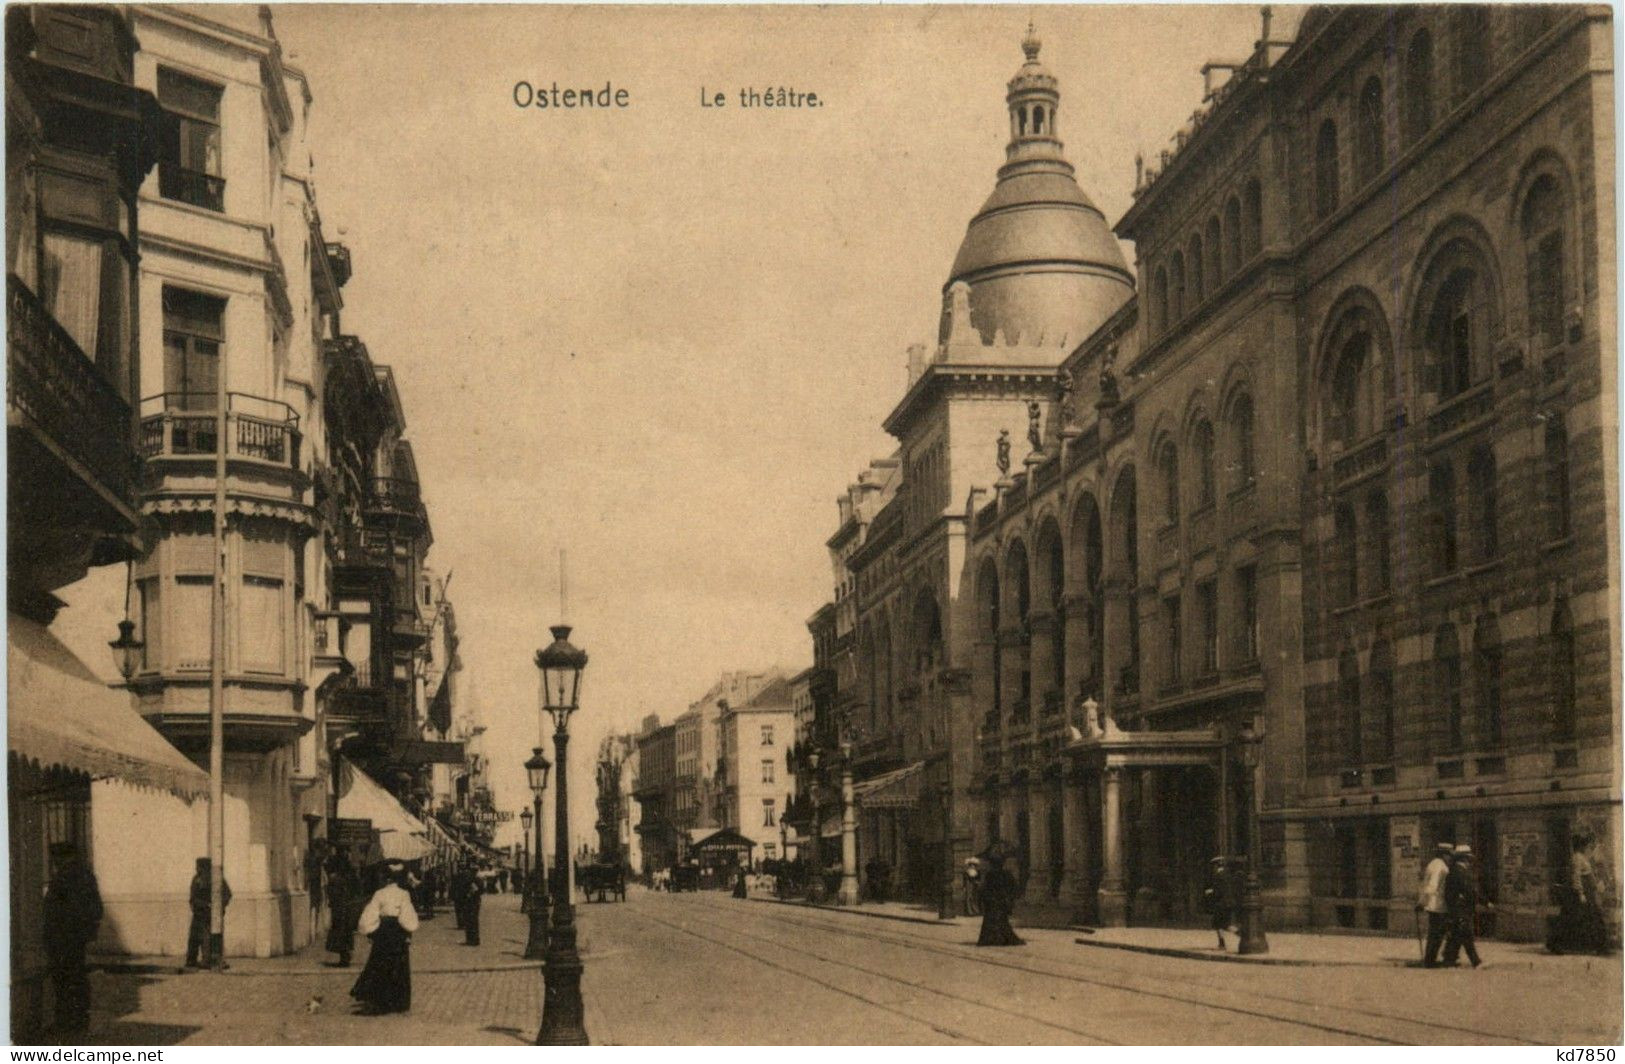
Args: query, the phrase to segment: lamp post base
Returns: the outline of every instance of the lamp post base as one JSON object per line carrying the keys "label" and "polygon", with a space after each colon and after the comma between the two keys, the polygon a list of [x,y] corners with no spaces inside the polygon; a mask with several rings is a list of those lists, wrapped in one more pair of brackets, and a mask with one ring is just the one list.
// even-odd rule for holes
{"label": "lamp post base", "polygon": [[837,904],[843,906],[855,906],[859,904],[859,886],[855,874],[843,874],[837,896]]}
{"label": "lamp post base", "polygon": [[565,900],[555,906],[555,917],[543,970],[545,993],[541,1028],[537,1037],[537,1045],[590,1045],[584,1023],[584,1008],[580,988],[583,966],[576,948],[576,936],[573,921],[573,907]]}
{"label": "lamp post base", "polygon": [[524,959],[529,960],[545,960],[548,950],[548,935],[547,930],[549,905],[546,898],[532,894],[528,901],[529,927]]}
{"label": "lamp post base", "polygon": [[1255,874],[1249,873],[1245,883],[1243,898],[1240,908],[1238,954],[1245,955],[1268,953],[1269,948],[1264,926],[1262,901],[1260,895],[1260,885]]}

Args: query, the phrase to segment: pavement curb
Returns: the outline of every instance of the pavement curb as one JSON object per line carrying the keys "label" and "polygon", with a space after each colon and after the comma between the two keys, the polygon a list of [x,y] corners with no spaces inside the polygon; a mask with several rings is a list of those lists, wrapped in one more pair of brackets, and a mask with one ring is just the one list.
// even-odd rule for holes
{"label": "pavement curb", "polygon": [[957,926],[958,918],[945,919],[908,916],[863,909],[859,907],[847,907],[818,904],[796,900],[761,897],[748,898],[752,902],[775,904],[797,907],[813,911],[822,911],[880,919],[938,926]]}
{"label": "pavement curb", "polygon": [[[122,975],[185,975],[193,972],[231,977],[258,977],[359,974],[362,966],[356,965],[348,968],[328,966],[270,969],[232,965],[223,971],[210,972],[206,969],[190,969],[181,964],[169,964],[136,961],[128,962],[93,960],[86,965],[89,970]],[[533,970],[540,970],[544,964],[539,961],[516,962],[447,967],[443,966],[423,967],[413,966],[413,974],[449,974]]]}
{"label": "pavement curb", "polygon": [[1083,946],[1211,962],[1250,965],[1288,966],[1297,967],[1393,967],[1386,962],[1299,960],[1295,959],[1261,956],[1244,956],[1213,951],[1192,950],[1170,947],[1161,947],[1079,938],[1074,942]]}

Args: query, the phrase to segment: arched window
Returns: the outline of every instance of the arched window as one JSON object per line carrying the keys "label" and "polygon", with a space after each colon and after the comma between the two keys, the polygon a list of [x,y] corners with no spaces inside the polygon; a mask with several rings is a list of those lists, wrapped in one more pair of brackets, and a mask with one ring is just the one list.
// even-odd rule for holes
{"label": "arched window", "polygon": [[1335,212],[1339,207],[1338,148],[1337,128],[1334,121],[1328,118],[1320,125],[1316,140],[1314,158],[1314,202],[1316,219],[1323,219]]}
{"label": "arched window", "polygon": [[1548,540],[1565,539],[1570,533],[1571,524],[1570,477],[1567,430],[1561,415],[1555,412],[1547,415],[1545,430],[1545,480]]}
{"label": "arched window", "polygon": [[1338,720],[1341,740],[1340,763],[1346,765],[1360,765],[1364,759],[1360,696],[1361,686],[1357,657],[1353,649],[1345,649],[1338,658],[1337,706]]}
{"label": "arched window", "polygon": [[992,703],[990,721],[996,723],[1002,720],[1003,698],[1001,638],[1002,633],[1001,614],[1002,602],[997,569],[991,558],[984,564],[980,580],[981,613],[983,622],[982,638],[991,643],[991,657]]}
{"label": "arched window", "polygon": [[1197,509],[1201,509],[1213,505],[1215,501],[1214,434],[1210,422],[1203,420],[1198,423],[1193,433],[1193,442],[1197,461],[1198,489]]}
{"label": "arched window", "polygon": [[1463,727],[1459,646],[1455,628],[1448,623],[1437,628],[1434,642],[1435,694],[1437,704],[1443,714],[1445,729],[1445,752],[1456,752],[1461,750],[1463,743]]}
{"label": "arched window", "polygon": [[1178,523],[1180,515],[1180,506],[1179,475],[1177,449],[1171,441],[1164,445],[1159,458],[1159,470],[1162,478],[1164,491],[1164,508],[1165,524],[1171,526]]}
{"label": "arched window", "polygon": [[1243,255],[1242,248],[1242,225],[1240,200],[1233,196],[1226,202],[1223,227],[1224,237],[1224,272],[1226,276],[1233,274],[1241,264]]}
{"label": "arched window", "polygon": [[1222,252],[1222,240],[1220,223],[1217,216],[1212,216],[1208,221],[1205,232],[1205,244],[1207,263],[1205,271],[1209,290],[1216,289],[1222,281],[1225,275]]}
{"label": "arched window", "polygon": [[1391,587],[1391,538],[1388,502],[1384,491],[1378,488],[1369,495],[1366,502],[1365,515],[1366,526],[1365,537],[1370,554],[1368,568],[1372,594],[1386,593]]}
{"label": "arched window", "polygon": [[1481,372],[1479,352],[1486,338],[1487,322],[1483,319],[1484,303],[1480,276],[1471,266],[1461,265],[1448,274],[1435,295],[1425,326],[1425,340],[1432,371],[1436,375],[1440,399],[1449,399],[1467,390]]}
{"label": "arched window", "polygon": [[1428,512],[1430,540],[1432,549],[1433,575],[1437,577],[1454,573],[1458,564],[1455,489],[1455,480],[1452,466],[1446,461],[1434,466],[1429,473]]}
{"label": "arched window", "polygon": [[1160,266],[1156,271],[1153,283],[1152,300],[1152,333],[1158,336],[1167,329],[1169,318],[1169,291],[1167,270]]}
{"label": "arched window", "polygon": [[1391,647],[1386,641],[1378,641],[1371,649],[1368,682],[1369,699],[1375,721],[1377,742],[1373,750],[1374,759],[1388,761],[1395,757],[1396,729],[1394,698],[1394,668]]}
{"label": "arched window", "polygon": [[1551,672],[1552,738],[1559,743],[1575,739],[1576,723],[1575,643],[1572,616],[1566,599],[1559,599],[1553,613],[1549,665]]}
{"label": "arched window", "polygon": [[1041,105],[1034,108],[1033,117],[1033,131],[1035,135],[1042,135],[1044,132],[1045,110]]}
{"label": "arched window", "polygon": [[1170,264],[1170,325],[1182,320],[1187,310],[1186,272],[1183,254],[1177,250],[1173,255]]}
{"label": "arched window", "polygon": [[1561,342],[1564,311],[1564,212],[1563,197],[1557,180],[1551,174],[1542,174],[1531,186],[1522,206],[1520,220],[1525,253],[1529,330],[1532,338],[1549,345]]}
{"label": "arched window", "polygon": [[1384,169],[1384,124],[1382,83],[1379,78],[1372,76],[1365,81],[1357,100],[1355,137],[1357,184],[1363,185],[1376,177]]}
{"label": "arched window", "polygon": [[1235,490],[1242,490],[1254,482],[1257,474],[1254,435],[1254,420],[1253,405],[1248,395],[1244,394],[1237,397],[1233,403],[1231,415],[1232,445],[1236,481]]}
{"label": "arched window", "polygon": [[1206,259],[1202,237],[1198,235],[1193,235],[1189,244],[1188,253],[1190,276],[1190,307],[1194,310],[1206,296],[1209,280],[1206,275],[1205,266]]}
{"label": "arched window", "polygon": [[1475,91],[1487,80],[1490,68],[1490,11],[1487,5],[1471,4],[1455,8],[1452,15],[1453,85],[1456,103],[1460,102]]}
{"label": "arched window", "polygon": [[1004,578],[1004,583],[1015,623],[1020,633],[1022,651],[1019,655],[1017,700],[1012,710],[1015,719],[1024,720],[1031,706],[1032,694],[1031,659],[1025,648],[1029,645],[1031,629],[1031,580],[1029,563],[1025,547],[1018,541],[1007,556]]}
{"label": "arched window", "polygon": [[1474,561],[1481,564],[1494,560],[1497,553],[1497,499],[1495,458],[1488,446],[1474,448],[1468,463],[1469,518],[1473,531]]}
{"label": "arched window", "polygon": [[1413,35],[1405,52],[1402,99],[1403,107],[1402,132],[1406,146],[1416,143],[1433,125],[1432,87],[1434,78],[1432,41],[1429,31],[1425,28],[1419,30]]}
{"label": "arched window", "polygon": [[1372,341],[1370,335],[1360,323],[1341,327],[1340,331],[1352,330],[1342,342],[1332,373],[1327,427],[1329,440],[1339,442],[1347,449],[1376,430],[1376,389],[1371,386]]}
{"label": "arched window", "polygon": [[1137,490],[1134,472],[1130,468],[1119,477],[1112,504],[1112,514],[1114,547],[1118,555],[1113,567],[1122,566],[1119,575],[1130,588],[1138,586],[1138,555]]}
{"label": "arched window", "polygon": [[1066,580],[1063,547],[1060,535],[1057,530],[1048,541],[1044,559],[1048,587],[1049,603],[1052,616],[1051,629],[1051,690],[1064,695],[1066,688],[1066,674],[1067,616],[1065,600]]}
{"label": "arched window", "polygon": [[1333,568],[1329,575],[1333,603],[1339,607],[1354,604],[1359,598],[1358,559],[1358,529],[1353,506],[1346,502],[1339,502],[1334,509],[1334,549],[1332,555]]}
{"label": "arched window", "polygon": [[1492,614],[1480,618],[1474,634],[1474,683],[1479,735],[1482,747],[1492,749],[1498,747],[1503,743],[1503,726],[1501,704],[1501,674],[1502,654],[1497,622]]}
{"label": "arched window", "polygon": [[1262,192],[1260,182],[1255,178],[1248,182],[1244,194],[1242,228],[1243,237],[1242,255],[1244,260],[1249,260],[1261,251],[1262,243]]}

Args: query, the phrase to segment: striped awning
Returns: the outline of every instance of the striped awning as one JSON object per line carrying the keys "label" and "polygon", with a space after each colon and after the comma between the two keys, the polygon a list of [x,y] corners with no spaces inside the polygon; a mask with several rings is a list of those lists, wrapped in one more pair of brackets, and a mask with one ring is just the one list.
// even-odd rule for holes
{"label": "striped awning", "polygon": [[46,767],[57,766],[86,773],[94,778],[114,778],[130,784],[167,791],[188,801],[208,795],[209,776],[171,744],[133,708],[128,693],[110,688],[44,626],[15,614],[8,614],[7,750]]}
{"label": "striped awning", "polygon": [[343,819],[367,819],[379,834],[379,841],[385,860],[419,860],[429,852],[429,831],[426,825],[413,816],[390,794],[347,759],[341,758],[340,790],[337,814]]}

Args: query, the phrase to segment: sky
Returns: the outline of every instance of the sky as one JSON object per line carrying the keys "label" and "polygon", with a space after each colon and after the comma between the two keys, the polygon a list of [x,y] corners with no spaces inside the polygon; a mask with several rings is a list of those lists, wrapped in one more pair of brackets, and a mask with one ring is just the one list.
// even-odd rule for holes
{"label": "sky", "polygon": [[[1153,159],[1201,102],[1203,62],[1246,58],[1260,32],[1257,7],[435,7],[273,5],[285,61],[308,74],[312,95],[309,140],[325,232],[354,255],[341,323],[396,375],[435,536],[429,564],[451,578],[468,688],[476,690],[499,808],[529,804],[521,764],[538,738],[537,676],[531,659],[561,615],[559,557],[567,553],[569,623],[591,659],[572,733],[572,819],[578,839],[592,832],[592,760],[600,738],[656,712],[669,722],[727,669],[811,665],[806,619],[832,594],[825,540],[836,528],[836,499],[864,465],[895,447],[879,425],[904,391],[908,344],[935,341],[942,286],[967,223],[992,188],[1008,132],[1004,95],[1030,17],[1060,88],[1059,131],[1082,187],[1114,223],[1130,205],[1137,151]],[[627,108],[565,110],[515,106],[517,84],[626,89]],[[815,91],[821,108],[740,108],[740,88]],[[699,106],[720,91],[724,107]]]}

